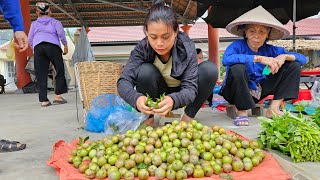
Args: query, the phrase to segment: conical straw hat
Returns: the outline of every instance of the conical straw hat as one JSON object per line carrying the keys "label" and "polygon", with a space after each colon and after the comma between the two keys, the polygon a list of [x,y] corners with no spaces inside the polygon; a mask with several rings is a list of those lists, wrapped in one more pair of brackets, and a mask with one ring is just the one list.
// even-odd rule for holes
{"label": "conical straw hat", "polygon": [[245,28],[240,25],[254,24],[263,25],[272,28],[268,38],[271,40],[281,39],[286,37],[290,34],[288,30],[286,29],[285,29],[284,25],[280,22],[271,14],[261,6],[259,6],[242,15],[230,23],[226,26],[226,30],[230,33],[242,37],[244,33]]}

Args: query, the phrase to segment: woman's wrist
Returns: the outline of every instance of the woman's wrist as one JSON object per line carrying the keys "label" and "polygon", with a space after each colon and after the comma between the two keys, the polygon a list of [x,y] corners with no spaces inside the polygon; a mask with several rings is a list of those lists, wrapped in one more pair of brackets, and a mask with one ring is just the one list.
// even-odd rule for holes
{"label": "woman's wrist", "polygon": [[285,57],[286,55],[285,59],[289,61],[295,61],[296,59],[294,55],[290,54],[286,54]]}
{"label": "woman's wrist", "polygon": [[254,61],[252,62],[261,62],[261,57],[256,55],[254,55]]}

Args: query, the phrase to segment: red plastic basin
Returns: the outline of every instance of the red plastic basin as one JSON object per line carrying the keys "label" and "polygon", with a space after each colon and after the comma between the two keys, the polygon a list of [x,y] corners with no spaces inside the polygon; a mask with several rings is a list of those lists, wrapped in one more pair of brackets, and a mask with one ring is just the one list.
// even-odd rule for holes
{"label": "red plastic basin", "polygon": [[292,103],[293,103],[303,100],[311,100],[311,93],[309,89],[300,89],[299,91],[298,98],[293,100],[292,99]]}

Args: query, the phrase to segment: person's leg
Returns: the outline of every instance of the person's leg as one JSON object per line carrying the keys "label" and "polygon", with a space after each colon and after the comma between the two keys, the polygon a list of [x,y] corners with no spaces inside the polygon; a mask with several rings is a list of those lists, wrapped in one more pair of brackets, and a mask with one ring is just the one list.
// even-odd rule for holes
{"label": "person's leg", "polygon": [[212,91],[207,100],[209,103],[210,108],[212,105],[213,96],[213,92]]}
{"label": "person's leg", "polygon": [[251,109],[255,107],[255,103],[250,93],[249,85],[248,84],[249,80],[247,72],[246,66],[242,64],[236,64],[232,66],[231,66],[229,70],[227,78],[225,83],[222,87],[219,93],[227,101],[231,104],[235,105],[238,110],[241,111],[245,111],[249,109]]}
{"label": "person's leg", "polygon": [[[149,63],[144,63],[140,68],[137,78],[136,90],[140,93],[146,95],[148,94],[154,101],[162,94],[167,91],[167,85],[163,78],[163,77],[160,72],[153,64]],[[148,119],[143,122],[148,125],[153,126],[154,122],[154,117],[152,114]]]}
{"label": "person's leg", "polygon": [[216,83],[218,76],[218,71],[216,66],[213,62],[209,61],[206,61],[198,65],[198,92],[196,97],[194,101],[186,107],[185,112],[181,120],[183,121],[190,122],[195,116],[197,112],[198,112],[202,105],[205,101],[210,95]]}
{"label": "person's leg", "polygon": [[46,56],[43,43],[39,43],[41,44],[36,45],[34,49],[34,63],[35,73],[37,80],[39,95],[39,100],[42,104],[44,106],[50,103],[47,97],[47,80],[49,64],[50,62],[47,56]]}
{"label": "person's leg", "polygon": [[64,103],[66,102],[61,96],[61,94],[65,93],[69,90],[68,89],[66,81],[65,74],[64,61],[62,55],[62,51],[60,47],[59,46],[48,43],[46,45],[46,52],[50,60],[54,67],[56,72],[55,81],[55,94],[56,94],[55,98],[55,102],[60,102]]}
{"label": "person's leg", "polygon": [[279,115],[283,115],[283,113],[279,109],[284,99],[285,100],[295,99],[298,97],[300,78],[301,65],[297,62],[293,61],[295,62],[286,61],[276,74],[267,76],[267,78],[262,84],[262,93],[261,98],[263,98],[270,94],[274,95],[273,101],[272,99],[270,106],[266,112],[266,117],[272,117],[273,114]]}
{"label": "person's leg", "polygon": [[228,72],[228,75],[225,83],[222,87],[219,93],[220,95],[224,97],[225,100],[236,107],[238,111],[237,114],[238,117],[235,120],[235,124],[238,125],[248,125],[248,117],[247,119],[248,114],[247,110],[250,109],[255,108],[255,103],[250,92],[248,81],[249,83],[249,80],[247,70],[245,65],[243,64],[236,64],[232,66],[231,66]]}

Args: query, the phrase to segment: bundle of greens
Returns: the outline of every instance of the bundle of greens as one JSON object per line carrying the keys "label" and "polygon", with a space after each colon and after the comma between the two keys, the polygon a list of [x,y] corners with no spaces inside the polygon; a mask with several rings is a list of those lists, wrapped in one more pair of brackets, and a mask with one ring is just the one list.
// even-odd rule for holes
{"label": "bundle of greens", "polygon": [[320,128],[320,106],[316,109],[316,113],[310,116],[310,117]]}
{"label": "bundle of greens", "polygon": [[264,117],[259,117],[262,127],[263,131],[259,135],[259,140],[266,148],[271,149],[279,150],[281,152],[290,156],[294,162],[314,161],[315,162],[320,161],[320,145],[320,128],[313,119],[305,119],[300,112],[297,117],[289,112],[285,112],[285,115],[281,117],[273,117],[273,119],[269,119]]}

